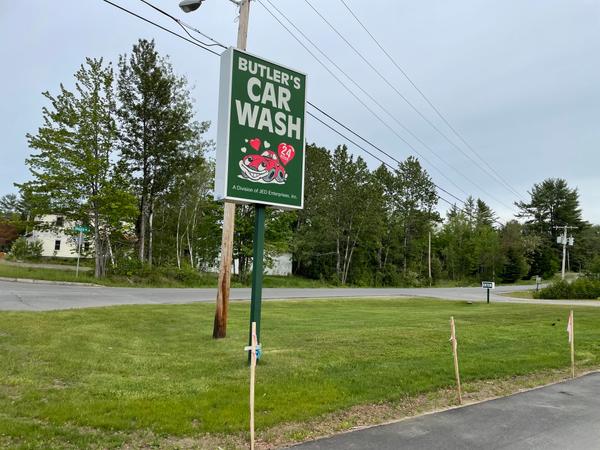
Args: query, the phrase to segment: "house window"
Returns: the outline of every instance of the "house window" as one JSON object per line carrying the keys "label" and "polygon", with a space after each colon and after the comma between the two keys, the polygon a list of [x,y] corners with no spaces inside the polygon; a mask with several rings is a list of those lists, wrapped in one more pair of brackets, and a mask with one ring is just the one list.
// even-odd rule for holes
{"label": "house window", "polygon": [[61,241],[59,240],[55,240],[55,251],[56,251],[60,250],[61,246]]}
{"label": "house window", "polygon": [[90,248],[90,244],[89,242],[85,242],[84,245],[84,252],[88,252]]}
{"label": "house window", "polygon": [[64,218],[60,216],[59,215],[56,219],[56,226],[59,227],[63,227],[64,225]]}

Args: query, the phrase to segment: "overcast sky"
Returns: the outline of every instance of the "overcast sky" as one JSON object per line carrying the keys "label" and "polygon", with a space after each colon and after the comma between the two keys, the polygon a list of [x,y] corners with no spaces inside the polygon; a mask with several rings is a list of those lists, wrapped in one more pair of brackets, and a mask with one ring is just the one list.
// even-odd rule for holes
{"label": "overcast sky", "polygon": [[[525,200],[532,185],[548,177],[562,177],[579,190],[585,219],[600,224],[600,0],[498,0],[494,1],[396,0],[345,0],[404,70],[484,160],[492,166]],[[12,184],[26,180],[29,174],[23,162],[29,153],[25,135],[40,126],[44,91],[57,92],[60,82],[72,87],[73,74],[88,55],[112,61],[128,51],[138,38],[155,38],[159,52],[169,55],[177,73],[185,75],[191,84],[198,119],[216,122],[219,58],[120,11],[100,0],[31,0],[27,2],[0,0],[0,130],[0,195],[16,191]],[[284,30],[256,0],[251,3],[248,51],[308,73],[308,98],[400,160],[416,152],[436,183],[458,197],[465,198],[467,193],[486,200],[505,221],[515,213],[512,203],[519,198],[466,157],[454,146],[471,153],[452,133],[346,11],[340,0],[309,0],[418,110],[455,144],[451,145],[416,113],[315,14],[304,0],[271,0],[363,88],[395,116],[396,123],[374,105],[370,106],[395,129],[395,133],[381,123],[293,39],[291,26]],[[236,7],[227,0],[209,0],[193,14],[180,13],[176,0],[154,0],[155,4],[228,45],[236,43]],[[331,148],[345,141],[308,117],[306,134],[308,141]],[[113,0],[172,29],[177,26],[137,0]],[[350,149],[375,167],[377,162],[349,144]],[[396,124],[400,121],[421,143]],[[396,132],[409,141],[411,148],[397,137]]]}

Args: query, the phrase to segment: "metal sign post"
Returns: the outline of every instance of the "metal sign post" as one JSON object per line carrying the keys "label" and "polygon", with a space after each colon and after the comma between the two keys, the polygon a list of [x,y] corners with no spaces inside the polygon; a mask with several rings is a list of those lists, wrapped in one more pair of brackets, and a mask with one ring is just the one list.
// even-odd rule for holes
{"label": "metal sign post", "polygon": [[482,288],[486,289],[487,291],[487,302],[489,305],[490,301],[490,291],[491,289],[495,289],[495,282],[487,281],[483,281],[482,284]]}

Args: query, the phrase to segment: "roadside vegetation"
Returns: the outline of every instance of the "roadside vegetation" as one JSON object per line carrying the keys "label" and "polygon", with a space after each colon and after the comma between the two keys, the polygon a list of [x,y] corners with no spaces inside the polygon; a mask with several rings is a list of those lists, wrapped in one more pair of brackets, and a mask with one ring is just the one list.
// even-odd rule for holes
{"label": "roadside vegetation", "polygon": [[[89,283],[115,287],[190,288],[215,288],[218,283],[217,274],[211,273],[203,273],[190,268],[179,269],[175,267],[157,267],[142,271],[126,274],[113,274],[100,278],[95,278],[92,271],[80,271],[77,277],[74,270],[70,270],[17,266],[0,263],[0,277],[15,279],[28,279],[58,282],[68,282]],[[319,280],[315,280],[293,275],[287,276],[265,275],[263,279],[263,287],[292,288],[312,288],[335,287],[332,283]],[[231,287],[250,287],[250,280],[240,281],[234,278],[231,283]]]}
{"label": "roadside vegetation", "polygon": [[[94,258],[94,278],[146,284],[200,285],[208,268],[215,266],[220,252],[222,204],[213,200],[214,170],[214,143],[206,137],[211,123],[196,121],[195,100],[185,78],[179,75],[168,58],[162,56],[153,41],[140,39],[113,63],[99,56],[85,60],[73,78],[45,91],[46,106],[41,112],[41,127],[27,135],[31,153],[25,162],[32,173],[27,182],[17,185],[19,193],[0,196],[0,251],[20,260],[39,259],[40,247],[35,241],[17,238],[42,225],[35,220],[45,214],[61,215],[67,222],[89,228],[87,257]],[[365,160],[343,145],[327,149],[315,143],[306,146],[305,204],[302,211],[266,211],[266,259],[286,252],[292,255],[294,275],[332,285],[385,286],[476,285],[483,280],[509,284],[540,275],[547,280],[559,269],[562,248],[556,241],[564,224],[573,225],[574,246],[569,248],[570,271],[586,272],[600,251],[600,227],[584,221],[577,191],[563,179],[550,178],[534,184],[527,199],[517,202],[516,220],[499,221],[495,212],[484,200],[469,196],[440,215],[441,197],[433,179],[418,159],[410,156],[393,167],[369,167]],[[237,206],[233,250],[239,272],[236,282],[246,285],[252,263],[253,207]],[[431,278],[428,263],[429,236],[431,240]],[[75,230],[65,230],[72,240],[76,238]],[[49,232],[57,224],[45,224]],[[186,267],[198,272],[192,276]]]}
{"label": "roadside vegetation", "polygon": [[534,293],[534,298],[543,299],[600,299],[600,280],[585,278],[579,278],[576,280],[571,282],[563,281],[558,281],[543,289],[538,292]]}
{"label": "roadside vegetation", "polygon": [[[0,446],[4,448],[190,448],[241,447],[247,437],[248,409],[248,368],[243,350],[248,334],[248,304],[231,304],[228,339],[214,341],[210,334],[214,310],[210,304],[129,306],[53,312],[2,312],[0,316]],[[534,305],[472,304],[426,300],[331,300],[267,302],[263,305],[262,338],[264,355],[257,372],[257,428],[261,442],[281,444],[354,426],[356,417],[325,426],[333,415],[341,418],[350,409],[360,413],[362,423],[380,420],[379,409],[393,410],[396,417],[454,402],[454,378],[451,349],[448,343],[450,315],[456,318],[461,371],[467,399],[497,393],[486,380],[499,389],[506,380],[526,376],[531,386],[548,379],[535,374],[555,373],[554,378],[568,375],[570,362],[566,331],[567,307]],[[600,309],[579,307],[575,311],[577,336],[576,361],[580,371],[600,366]]]}

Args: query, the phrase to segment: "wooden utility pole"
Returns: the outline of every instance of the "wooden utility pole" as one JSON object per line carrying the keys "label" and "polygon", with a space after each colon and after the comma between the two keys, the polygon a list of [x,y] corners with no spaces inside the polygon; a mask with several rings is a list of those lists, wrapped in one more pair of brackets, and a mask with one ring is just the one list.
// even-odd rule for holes
{"label": "wooden utility pole", "polygon": [[[213,331],[213,338],[226,338],[228,305],[229,301],[232,260],[235,214],[235,203],[225,202],[222,234],[221,255],[216,304],[216,308]],[[250,0],[241,0],[239,4],[239,22],[237,40],[237,48],[241,50],[246,50],[249,16]]]}

